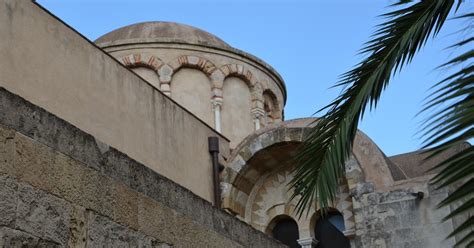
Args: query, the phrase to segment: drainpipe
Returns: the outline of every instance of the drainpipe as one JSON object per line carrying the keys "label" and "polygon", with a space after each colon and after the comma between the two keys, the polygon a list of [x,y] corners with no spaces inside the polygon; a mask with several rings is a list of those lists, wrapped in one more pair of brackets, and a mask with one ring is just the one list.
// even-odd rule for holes
{"label": "drainpipe", "polygon": [[219,164],[218,160],[219,148],[219,142],[218,137],[209,137],[208,139],[209,151],[211,155],[212,159],[213,176],[214,196],[214,206],[218,207],[219,208],[221,207],[220,190],[220,183],[219,174],[220,172],[223,168],[223,166]]}

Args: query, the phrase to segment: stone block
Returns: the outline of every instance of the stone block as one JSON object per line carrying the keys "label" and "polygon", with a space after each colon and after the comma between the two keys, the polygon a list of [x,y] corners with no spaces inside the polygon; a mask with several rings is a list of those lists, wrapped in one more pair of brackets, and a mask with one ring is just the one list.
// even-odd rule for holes
{"label": "stone block", "polygon": [[138,202],[139,194],[132,190],[126,185],[122,183],[114,183],[112,187],[114,192],[112,193],[113,199],[113,206],[109,206],[113,211],[113,215],[108,215],[118,222],[125,225],[132,227],[138,227],[138,209],[139,205]]}
{"label": "stone block", "polygon": [[213,223],[212,212],[216,210],[206,201],[199,197],[195,195],[191,195],[192,199],[190,199],[191,201],[187,204],[190,204],[190,208],[192,209],[190,217],[193,220],[197,223],[204,226],[205,228],[209,228],[209,229],[213,228]]}
{"label": "stone block", "polygon": [[69,221],[70,205],[65,201],[47,193],[34,188],[26,184],[19,184],[18,187],[19,198],[16,213],[16,228],[20,229],[46,240],[50,240],[65,246],[67,243],[69,232]]}
{"label": "stone block", "polygon": [[7,171],[11,171],[14,167],[13,162],[15,146],[14,139],[15,135],[15,131],[12,130],[8,128],[6,128],[1,125],[0,126],[0,175],[3,174],[7,174]]}
{"label": "stone block", "polygon": [[250,246],[251,244],[250,240],[249,239],[249,231],[252,227],[234,217],[230,217],[230,223],[229,221],[232,239],[244,245],[245,246]]}
{"label": "stone block", "polygon": [[303,132],[300,129],[294,128],[288,128],[285,135],[285,141],[300,141],[304,138],[302,136]]}
{"label": "stone block", "polygon": [[172,182],[165,178],[159,175],[155,172],[148,168],[134,161],[129,164],[129,177],[130,187],[135,190],[146,195],[151,198],[166,205],[169,205],[169,189]]}
{"label": "stone block", "polygon": [[68,247],[85,248],[87,239],[86,235],[87,231],[87,214],[86,209],[78,205],[74,205],[71,207],[70,216],[69,236],[68,243]]}
{"label": "stone block", "polygon": [[145,233],[148,235],[156,238],[163,242],[170,244],[175,244],[180,237],[180,232],[178,226],[178,214],[170,209],[157,205],[157,203],[150,198],[144,197],[138,199],[139,208],[138,209],[138,231]]}
{"label": "stone block", "polygon": [[[249,149],[250,155],[249,159],[255,154],[259,151],[262,150],[263,146],[260,140],[258,139],[254,140],[249,146]],[[247,161],[249,160],[247,159],[246,159]]]}
{"label": "stone block", "polygon": [[226,237],[231,238],[231,225],[232,221],[230,220],[231,216],[227,213],[223,211],[215,209],[214,209],[212,217],[213,219],[213,226],[215,231],[225,236]]}
{"label": "stone block", "polygon": [[0,175],[0,226],[8,226],[12,227],[14,224],[16,213],[16,208],[18,200],[17,188],[17,184],[11,177],[4,175]]}
{"label": "stone block", "polygon": [[239,156],[241,157],[243,161],[247,161],[252,157],[254,153],[252,153],[251,148],[249,146],[245,146],[245,148],[244,146],[240,152],[239,151]]}
{"label": "stone block", "polygon": [[98,215],[91,211],[88,213],[87,228],[87,247],[152,247],[152,244],[155,243],[155,239],[149,237],[125,226],[116,223],[105,217]]}
{"label": "stone block", "polygon": [[[233,171],[238,172],[246,165],[246,161],[241,155],[237,155],[232,162],[231,161],[230,167]],[[251,155],[247,155],[245,156],[249,156]],[[231,182],[233,181],[228,181]]]}
{"label": "stone block", "polygon": [[186,189],[176,184],[172,183],[170,183],[168,188],[169,192],[169,207],[183,214],[185,214],[192,218],[193,215],[193,203],[194,197],[192,197],[193,193]]}
{"label": "stone block", "polygon": [[400,228],[401,224],[399,219],[397,215],[393,215],[395,216],[389,216],[384,219],[384,230],[393,230],[399,228]]}
{"label": "stone block", "polygon": [[403,212],[398,213],[400,216],[400,221],[402,226],[405,227],[415,227],[419,226],[423,224],[421,221],[420,211],[418,209],[412,210],[414,209],[405,209],[405,211]]}
{"label": "stone block", "polygon": [[0,227],[0,247],[16,248],[31,247],[37,247],[36,245],[38,244],[39,238],[24,232],[17,230],[12,229],[5,227]]}
{"label": "stone block", "polygon": [[273,135],[270,133],[264,133],[258,137],[258,141],[259,139],[263,147],[267,147],[273,145],[275,141]]}
{"label": "stone block", "polygon": [[131,160],[129,157],[113,148],[111,148],[103,154],[104,158],[104,162],[102,170],[104,174],[116,180],[124,183],[129,185],[130,175],[130,166]]}

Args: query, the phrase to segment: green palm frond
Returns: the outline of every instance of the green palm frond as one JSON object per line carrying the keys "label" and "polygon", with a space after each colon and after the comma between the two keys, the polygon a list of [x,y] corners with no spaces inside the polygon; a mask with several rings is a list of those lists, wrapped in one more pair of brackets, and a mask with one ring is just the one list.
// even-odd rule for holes
{"label": "green palm frond", "polygon": [[[305,210],[309,211],[310,205],[317,201],[322,209],[330,207],[336,198],[339,182],[345,172],[345,163],[350,155],[357,130],[358,122],[362,118],[367,107],[371,109],[376,107],[382,92],[387,86],[393,73],[400,69],[407,63],[411,61],[413,57],[432,35],[437,34],[445,22],[456,0],[431,0],[417,2],[383,15],[386,21],[380,25],[370,40],[360,52],[368,56],[352,70],[342,75],[339,83],[335,86],[343,86],[345,89],[341,95],[319,111],[328,111],[315,124],[298,157],[299,166],[295,169],[295,178],[289,183],[294,189],[293,198],[300,196],[296,209],[297,213],[301,216]],[[305,186],[296,188],[299,184]]]}
{"label": "green palm frond", "polygon": [[[459,68],[458,70],[435,85],[425,107],[421,112],[432,112],[423,126],[425,141],[425,148],[432,147],[427,151],[432,153],[428,158],[432,158],[443,152],[466,142],[474,137],[474,50],[468,50],[443,65],[442,68]],[[439,205],[439,207],[454,206],[450,214],[445,216],[445,220],[462,215],[466,216],[474,214],[474,147],[470,146],[443,161],[431,170],[440,170],[431,182],[439,188],[456,188]],[[457,246],[464,245],[469,242],[474,242],[474,218],[470,216],[448,236],[460,235]],[[474,40],[474,37],[470,37],[450,47],[464,47]],[[462,18],[474,18],[473,14],[462,15]]]}

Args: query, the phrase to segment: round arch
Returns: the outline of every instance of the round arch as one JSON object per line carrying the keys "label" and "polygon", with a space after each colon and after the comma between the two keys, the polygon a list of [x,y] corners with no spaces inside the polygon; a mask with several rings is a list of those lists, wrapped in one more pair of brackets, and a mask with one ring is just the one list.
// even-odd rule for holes
{"label": "round arch", "polygon": [[170,72],[169,70],[169,76],[171,79],[174,73],[175,73],[182,68],[188,68],[197,69],[201,71],[207,75],[209,78],[218,68],[212,62],[204,58],[192,55],[183,55],[174,59],[167,64],[171,70]]}
{"label": "round arch", "polygon": [[299,235],[300,237],[299,231],[298,224],[292,217],[285,215],[279,215],[272,219],[267,228],[265,232],[266,233],[290,247],[301,247],[298,243]]}
{"label": "round arch", "polygon": [[222,73],[223,78],[221,79],[225,80],[225,78],[233,76],[241,79],[245,82],[247,83],[250,88],[255,86],[257,82],[253,74],[249,69],[242,65],[238,64],[226,64],[222,66],[219,69]]}
{"label": "round arch", "polygon": [[158,71],[163,64],[163,63],[160,59],[155,56],[149,54],[145,54],[135,53],[136,54],[132,54],[125,56],[124,56],[119,59],[120,62],[127,67],[131,68],[140,67],[144,67],[152,70],[158,73]]}
{"label": "round arch", "polygon": [[[297,147],[304,139],[310,131],[310,127],[317,120],[313,118],[307,118],[287,121],[278,123],[257,131],[244,139],[233,151],[228,161],[229,162],[223,173],[223,179],[221,183],[222,189],[223,207],[236,214],[245,217],[246,213],[246,207],[252,190],[256,185],[257,181],[261,178],[268,172],[278,167],[278,163],[282,158],[277,156],[294,156]],[[350,200],[349,191],[359,183],[371,182],[376,190],[393,184],[393,180],[384,155],[370,139],[365,134],[358,132],[354,144],[353,151],[353,155],[347,165],[346,182],[344,191]],[[345,216],[349,215],[343,212],[347,209],[338,209]]]}

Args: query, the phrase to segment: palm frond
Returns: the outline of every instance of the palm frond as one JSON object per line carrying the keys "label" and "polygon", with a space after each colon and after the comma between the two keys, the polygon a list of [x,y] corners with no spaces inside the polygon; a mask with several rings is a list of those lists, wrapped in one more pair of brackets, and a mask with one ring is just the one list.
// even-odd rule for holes
{"label": "palm frond", "polygon": [[[295,169],[295,178],[289,183],[294,189],[293,198],[300,196],[296,209],[297,214],[302,215],[305,210],[309,211],[309,207],[317,199],[320,208],[327,209],[336,199],[339,183],[345,172],[345,163],[350,155],[357,130],[358,123],[363,117],[367,106],[371,109],[376,107],[382,92],[387,86],[393,73],[401,69],[404,65],[412,60],[414,56],[432,35],[436,35],[441,29],[453,7],[455,0],[435,0],[431,1],[419,1],[383,15],[386,21],[380,25],[370,40],[360,52],[368,56],[354,68],[341,76],[340,82],[335,85],[344,87],[342,94],[320,111],[328,111],[315,124],[300,153],[297,157],[299,166]],[[306,185],[302,188],[296,189],[296,185]],[[412,2],[401,0],[400,4]]]}
{"label": "palm frond", "polygon": [[[432,154],[426,159],[432,159],[441,153],[470,140],[474,138],[474,50],[470,49],[457,56],[441,66],[441,68],[460,68],[442,81],[435,84],[422,112],[432,112],[428,117],[423,126],[424,148],[430,147],[427,151]],[[456,246],[460,246],[474,239],[474,220],[472,216],[474,212],[474,147],[470,146],[445,159],[431,170],[440,170],[430,182],[440,188],[454,189],[437,207],[453,206],[452,212],[443,219],[447,220],[459,216],[467,216],[463,222],[450,233],[448,237],[459,235]],[[454,44],[451,48],[461,48],[467,46],[474,38],[470,37]],[[474,18],[473,12],[459,18]]]}

